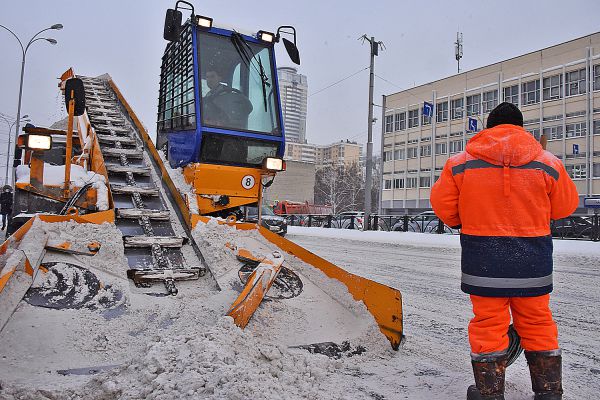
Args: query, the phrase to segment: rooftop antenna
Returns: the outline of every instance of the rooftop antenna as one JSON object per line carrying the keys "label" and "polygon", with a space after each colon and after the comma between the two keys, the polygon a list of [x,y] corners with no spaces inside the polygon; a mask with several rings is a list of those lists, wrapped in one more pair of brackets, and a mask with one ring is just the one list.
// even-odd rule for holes
{"label": "rooftop antenna", "polygon": [[455,56],[457,63],[457,73],[460,73],[460,60],[463,56],[463,34],[459,32],[457,32],[457,38],[455,43]]}

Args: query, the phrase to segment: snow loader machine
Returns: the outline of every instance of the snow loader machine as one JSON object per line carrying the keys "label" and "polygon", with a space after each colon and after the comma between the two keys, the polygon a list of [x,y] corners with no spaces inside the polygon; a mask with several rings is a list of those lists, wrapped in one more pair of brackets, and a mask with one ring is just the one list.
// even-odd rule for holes
{"label": "snow loader machine", "polygon": [[[38,274],[48,273],[43,265],[44,253],[58,251],[93,256],[101,242],[75,248],[69,242],[55,243],[48,237],[36,238],[38,246],[31,246],[31,228],[37,218],[46,223],[73,221],[80,223],[114,223],[121,232],[131,288],[157,296],[176,295],[187,280],[210,279],[221,292],[232,291],[227,314],[243,329],[265,299],[303,311],[304,326],[297,320],[281,320],[299,333],[288,343],[310,351],[326,353],[344,348],[338,343],[355,338],[360,327],[375,326],[388,340],[396,351],[403,337],[401,295],[398,290],[352,274],[257,224],[243,222],[242,206],[261,204],[263,191],[284,168],[285,138],[274,48],[281,41],[293,63],[300,64],[295,28],[281,25],[274,33],[261,30],[251,35],[215,26],[212,18],[195,14],[193,4],[178,0],[174,9],[167,10],[163,37],[168,41],[161,64],[156,141],[152,139],[109,74],[93,78],[77,75],[70,68],[61,76],[59,85],[64,94],[69,119],[65,130],[26,127],[19,139],[22,163],[17,170],[12,234],[0,249],[0,331]],[[223,250],[237,263],[235,270],[215,271],[207,261],[211,236],[203,237],[204,228],[226,229],[231,240],[224,241]],[[190,17],[182,23],[182,9],[190,12]],[[340,291],[352,301],[350,305],[338,296]],[[276,312],[269,321],[278,320]]]}

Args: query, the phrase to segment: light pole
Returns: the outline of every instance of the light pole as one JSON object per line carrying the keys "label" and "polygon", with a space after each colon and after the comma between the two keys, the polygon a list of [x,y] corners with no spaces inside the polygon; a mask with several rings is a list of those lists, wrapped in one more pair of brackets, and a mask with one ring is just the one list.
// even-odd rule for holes
{"label": "light pole", "polygon": [[[6,168],[5,172],[4,185],[8,184],[8,175],[10,159],[11,151],[11,134],[13,126],[17,123],[17,119],[11,123],[9,119],[5,115],[0,114],[0,118],[6,122],[9,127],[8,134],[8,142],[6,158]],[[20,122],[30,122],[28,114],[21,117]]]}
{"label": "light pole", "polygon": [[[20,113],[21,108],[22,92],[24,75],[26,55],[29,48],[33,43],[39,40],[45,40],[54,45],[58,43],[55,39],[51,38],[37,37],[42,33],[48,30],[59,30],[63,28],[63,24],[55,24],[50,27],[42,30],[35,34],[29,41],[25,47],[24,47],[22,42],[19,38],[15,33],[5,26],[1,25],[0,26],[12,34],[16,38],[20,45],[22,50],[22,60],[19,92],[17,114],[16,121],[15,140],[14,142],[16,147],[19,131],[21,118]],[[16,148],[15,149],[15,155],[16,153]]]}

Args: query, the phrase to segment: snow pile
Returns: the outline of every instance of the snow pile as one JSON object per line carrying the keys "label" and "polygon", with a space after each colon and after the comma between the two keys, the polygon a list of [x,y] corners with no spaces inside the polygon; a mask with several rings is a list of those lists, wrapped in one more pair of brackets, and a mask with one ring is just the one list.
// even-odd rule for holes
{"label": "snow pile", "polygon": [[184,176],[182,172],[182,168],[171,168],[169,161],[166,158],[163,151],[159,150],[158,153],[162,161],[164,166],[168,173],[175,186],[184,197],[187,201],[190,212],[194,214],[199,214],[196,194],[193,186],[186,181]]}
{"label": "snow pile", "polygon": [[326,398],[320,388],[322,380],[342,364],[323,356],[313,356],[309,354],[293,354],[284,348],[276,345],[257,341],[254,336],[236,327],[230,317],[222,317],[213,328],[201,332],[192,327],[176,336],[165,336],[147,344],[144,355],[101,378],[93,380],[88,386],[87,393],[94,393],[81,398],[99,399],[108,398],[130,399],[134,398],[159,399],[167,398],[240,399],[278,399],[282,398],[311,399]]}
{"label": "snow pile", "polygon": [[[90,182],[93,183],[93,187],[97,190],[97,201],[96,205],[100,211],[108,210],[109,206],[108,199],[108,190],[106,185],[104,176],[93,171],[88,171],[84,168],[75,164],[71,164],[71,170],[70,181],[72,185],[79,188]],[[60,186],[64,185],[65,165],[55,165],[44,163],[43,185],[52,186]],[[27,165],[19,165],[16,169],[17,183],[30,183],[30,167]]]}

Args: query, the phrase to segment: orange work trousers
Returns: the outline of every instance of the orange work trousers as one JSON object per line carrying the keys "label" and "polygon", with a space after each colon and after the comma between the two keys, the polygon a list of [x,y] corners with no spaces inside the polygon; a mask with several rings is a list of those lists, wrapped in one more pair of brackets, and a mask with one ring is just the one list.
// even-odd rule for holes
{"label": "orange work trousers", "polygon": [[544,351],[558,349],[558,331],[549,307],[550,294],[540,296],[530,297],[485,297],[470,295],[474,316],[469,325],[469,339],[472,353],[479,354],[501,352],[507,349],[509,342],[507,333],[512,313],[513,324],[521,339],[521,346],[527,351]]}

